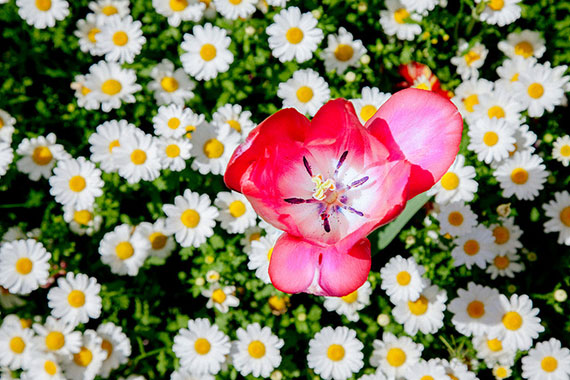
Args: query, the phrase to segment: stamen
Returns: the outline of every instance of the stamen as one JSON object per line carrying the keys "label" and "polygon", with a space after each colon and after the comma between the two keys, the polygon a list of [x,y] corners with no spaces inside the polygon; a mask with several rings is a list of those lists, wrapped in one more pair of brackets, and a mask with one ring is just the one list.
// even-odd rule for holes
{"label": "stamen", "polygon": [[348,152],[349,151],[345,151],[341,156],[337,164],[335,171],[335,176],[338,172],[338,171],[343,164],[347,156]]}
{"label": "stamen", "polygon": [[326,212],[321,214],[321,218],[323,221],[323,225],[325,232],[329,233],[330,231],[330,226],[328,218],[329,215]]}
{"label": "stamen", "polygon": [[293,204],[312,203],[317,201],[314,199],[310,199],[292,198],[291,198],[284,199],[285,202]]}
{"label": "stamen", "polygon": [[361,212],[351,207],[344,205],[340,206],[344,209],[354,213],[360,216],[364,216],[365,215]]}
{"label": "stamen", "polygon": [[364,177],[351,183],[348,187],[349,188],[357,187],[362,185],[368,181],[369,177],[367,176]]}
{"label": "stamen", "polygon": [[313,176],[311,168],[306,158],[306,157],[303,156],[303,162],[306,169],[308,173],[311,177]]}
{"label": "stamen", "polygon": [[311,180],[315,185],[314,191],[312,195],[314,199],[321,201],[326,198],[327,191],[335,191],[336,187],[335,182],[330,178],[323,182],[323,178],[321,174],[313,176]]}

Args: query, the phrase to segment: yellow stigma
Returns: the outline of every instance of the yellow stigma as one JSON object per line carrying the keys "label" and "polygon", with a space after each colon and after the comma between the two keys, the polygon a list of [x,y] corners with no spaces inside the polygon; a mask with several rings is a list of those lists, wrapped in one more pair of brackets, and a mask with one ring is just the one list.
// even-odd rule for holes
{"label": "yellow stigma", "polygon": [[502,318],[502,322],[505,328],[512,331],[518,330],[522,325],[523,324],[523,320],[519,313],[514,311],[510,311],[510,312],[505,313]]}
{"label": "yellow stigma", "polygon": [[230,204],[229,209],[230,214],[235,218],[239,218],[241,216],[246,212],[246,208],[244,203],[238,200],[235,200]]}
{"label": "yellow stigma", "polygon": [[394,12],[394,19],[398,24],[402,24],[406,22],[405,21],[410,15],[408,11],[404,8],[400,8]]}
{"label": "yellow stigma", "polygon": [[30,273],[32,271],[33,267],[33,263],[30,259],[26,257],[22,257],[17,260],[15,267],[17,272],[22,275],[26,275]]}
{"label": "yellow stigma", "polygon": [[534,99],[538,99],[542,97],[544,93],[544,88],[540,83],[534,82],[536,83],[532,83],[527,89],[527,92],[530,97]]}
{"label": "yellow stigma", "polygon": [[494,117],[498,118],[496,119],[504,118],[505,116],[505,112],[503,108],[499,106],[496,105],[489,108],[487,114],[488,112],[488,116],[491,120]]}
{"label": "yellow stigma", "polygon": [[65,344],[65,337],[61,332],[57,331],[52,331],[46,336],[45,340],[45,344],[48,349],[52,351],[56,351],[62,348]]}
{"label": "yellow stigma", "polygon": [[460,182],[459,178],[455,173],[451,172],[448,172],[442,177],[441,182],[441,186],[446,190],[451,191],[449,190],[454,190],[459,186],[459,182]]}
{"label": "yellow stigma", "polygon": [[203,60],[208,62],[212,60],[216,57],[217,51],[215,46],[209,43],[203,44],[200,50],[200,55]]}
{"label": "yellow stigma", "polygon": [[286,33],[286,38],[289,43],[293,44],[297,44],[299,43],[303,40],[304,36],[303,32],[300,28],[296,27],[291,27],[293,28],[288,29]]}
{"label": "yellow stigma", "polygon": [[118,258],[122,260],[125,260],[133,256],[134,252],[134,249],[131,243],[127,241],[121,241],[115,248],[115,252]]}
{"label": "yellow stigma", "polygon": [[253,340],[248,346],[248,352],[250,356],[256,359],[259,359],[265,356],[266,350],[265,346],[262,342],[258,340]]}
{"label": "yellow stigma", "polygon": [[220,304],[224,302],[227,297],[223,290],[221,289],[215,289],[212,295],[212,300],[216,303]]}
{"label": "yellow stigma", "polygon": [[145,163],[147,158],[146,152],[140,149],[136,149],[131,153],[130,157],[133,164],[137,165],[141,165]]}
{"label": "yellow stigma", "polygon": [[26,345],[24,341],[21,337],[13,337],[10,341],[9,345],[12,352],[19,354],[23,353],[26,347]]}
{"label": "yellow stigma", "polygon": [[49,164],[53,158],[53,156],[50,150],[47,146],[39,146],[34,149],[32,156],[32,160],[38,165],[43,166]]}
{"label": "yellow stigma", "polygon": [[118,31],[114,33],[112,39],[114,44],[118,46],[123,46],[127,44],[129,39],[127,33],[126,33],[123,31]]}
{"label": "yellow stigma", "polygon": [[470,66],[475,62],[481,58],[481,56],[476,52],[471,50],[466,54],[464,56],[465,61],[468,67],[469,66]]}
{"label": "yellow stigma", "polygon": [[162,78],[160,83],[163,90],[167,92],[173,92],[177,90],[179,86],[178,81],[173,77],[166,76]]}
{"label": "yellow stigma", "polygon": [[488,4],[489,8],[490,8],[495,11],[497,11],[501,10],[504,6],[504,0],[490,0]]}
{"label": "yellow stigma", "polygon": [[82,307],[85,303],[85,293],[79,290],[72,290],[69,294],[67,298],[69,305],[75,308]]}
{"label": "yellow stigma", "polygon": [[194,344],[194,348],[197,353],[201,355],[205,355],[209,352],[211,348],[211,344],[210,343],[207,339],[203,338],[198,338],[195,342]]}
{"label": "yellow stigma", "polygon": [[388,351],[386,359],[388,363],[393,367],[399,367],[403,365],[405,363],[406,359],[406,355],[404,351],[402,349],[398,348],[392,348]]}
{"label": "yellow stigma", "polygon": [[307,103],[308,102],[312,99],[314,95],[313,91],[310,87],[306,86],[301,86],[296,92],[296,96],[299,101],[303,103]]}
{"label": "yellow stigma", "polygon": [[417,316],[425,314],[427,311],[429,303],[428,299],[425,296],[421,295],[420,296],[416,301],[408,301],[408,306],[411,313]]}
{"label": "yellow stigma", "polygon": [[334,54],[337,60],[344,62],[348,61],[353,57],[354,51],[354,50],[351,45],[347,44],[339,44],[336,48],[334,52]]}
{"label": "yellow stigma", "polygon": [[121,90],[122,86],[120,82],[114,79],[108,79],[102,84],[101,91],[105,94],[111,96],[118,94]]}
{"label": "yellow stigma", "polygon": [[360,116],[365,123],[367,121],[376,113],[377,109],[375,106],[369,104],[364,106],[363,106],[360,112]]}
{"label": "yellow stigma", "polygon": [[80,366],[81,367],[87,367],[91,362],[93,358],[93,355],[91,351],[87,348],[83,346],[79,352],[75,354],[73,359],[76,365]]}
{"label": "yellow stigma", "polygon": [[484,134],[483,139],[484,144],[490,147],[496,145],[499,139],[498,135],[496,132],[492,131],[489,131]]}
{"label": "yellow stigma", "polygon": [[86,182],[84,177],[79,175],[74,175],[69,181],[69,188],[74,192],[80,192],[84,190],[86,186]]}
{"label": "yellow stigma", "polygon": [[525,58],[528,58],[534,54],[534,50],[532,44],[526,41],[522,41],[518,43],[515,46],[514,50],[515,54],[521,56]]}
{"label": "yellow stigma", "polygon": [[35,2],[37,10],[44,11],[44,12],[50,10],[52,6],[52,1],[50,0],[36,0]]}
{"label": "yellow stigma", "polygon": [[460,212],[454,211],[448,215],[448,222],[452,225],[457,227],[458,226],[462,225],[464,219],[463,215]]}
{"label": "yellow stigma", "polygon": [[224,152],[224,146],[220,141],[215,138],[214,138],[207,140],[203,147],[203,151],[206,156],[207,157],[211,159],[218,158],[222,156]]}
{"label": "yellow stigma", "polygon": [[312,197],[317,200],[322,201],[327,197],[327,191],[335,191],[336,187],[335,183],[332,179],[328,179],[324,182],[322,175],[314,175],[311,179],[315,187],[314,186]]}
{"label": "yellow stigma", "polygon": [[468,240],[464,243],[463,247],[464,251],[467,255],[472,256],[476,255],[479,251],[480,247],[479,243],[475,240]]}
{"label": "yellow stigma", "polygon": [[153,250],[159,250],[165,247],[168,238],[167,236],[160,232],[153,232],[149,237],[150,242]]}
{"label": "yellow stigma", "polygon": [[473,300],[475,301],[470,302],[467,307],[467,314],[472,318],[477,319],[482,317],[485,313],[485,304],[477,300]]}
{"label": "yellow stigma", "polygon": [[511,178],[512,182],[516,184],[521,185],[526,183],[528,179],[528,173],[525,169],[521,168],[515,168],[511,173]]}
{"label": "yellow stigma", "polygon": [[557,359],[551,356],[545,356],[541,361],[541,366],[544,371],[549,373],[555,371],[558,367],[558,363]]}
{"label": "yellow stigma", "polygon": [[178,145],[174,144],[170,144],[166,147],[165,152],[167,156],[167,157],[172,158],[178,157],[180,154],[180,149]]}
{"label": "yellow stigma", "polygon": [[187,0],[170,0],[169,4],[172,11],[179,12],[185,10],[188,5],[188,4]]}
{"label": "yellow stigma", "polygon": [[186,209],[181,215],[181,220],[184,225],[188,228],[193,228],[197,227],[200,221],[200,215],[196,210],[192,209]]}

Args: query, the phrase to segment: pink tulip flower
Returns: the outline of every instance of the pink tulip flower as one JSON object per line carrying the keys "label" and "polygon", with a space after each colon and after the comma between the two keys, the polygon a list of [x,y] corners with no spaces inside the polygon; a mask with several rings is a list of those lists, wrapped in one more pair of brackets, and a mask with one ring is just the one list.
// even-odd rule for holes
{"label": "pink tulip flower", "polygon": [[371,247],[366,235],[395,218],[404,208],[409,199],[433,186],[449,168],[458,152],[463,124],[457,108],[447,99],[432,92],[418,89],[407,89],[396,93],[362,126],[351,103],[343,99],[331,100],[318,111],[311,121],[294,109],[284,109],[269,117],[255,128],[233,154],[224,176],[226,186],[244,194],[264,220],[285,232],[277,241],[270,260],[269,273],[272,283],[277,289],[289,293],[307,292],[320,295],[341,296],[351,293],[366,281],[371,265]]}

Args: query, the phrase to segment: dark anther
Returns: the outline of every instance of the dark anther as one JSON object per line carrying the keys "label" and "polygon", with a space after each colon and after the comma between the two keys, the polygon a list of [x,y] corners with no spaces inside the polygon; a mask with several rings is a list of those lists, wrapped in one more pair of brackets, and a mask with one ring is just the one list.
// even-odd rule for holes
{"label": "dark anther", "polygon": [[330,226],[328,218],[328,214],[327,213],[323,213],[322,215],[321,213],[321,218],[323,221],[323,226],[326,233],[330,232]]}
{"label": "dark anther", "polygon": [[356,187],[360,186],[367,182],[369,178],[370,177],[366,176],[362,178],[353,182],[349,185],[349,188]]}
{"label": "dark anther", "polygon": [[335,174],[337,173],[340,168],[343,164],[347,156],[348,152],[349,151],[345,151],[341,156],[338,162],[335,170]]}
{"label": "dark anther", "polygon": [[307,201],[303,199],[299,198],[288,198],[283,200],[285,201],[285,202],[293,204],[299,204],[306,203]]}
{"label": "dark anther", "polygon": [[306,158],[306,157],[303,156],[303,162],[306,169],[308,173],[311,177],[313,176],[311,168]]}

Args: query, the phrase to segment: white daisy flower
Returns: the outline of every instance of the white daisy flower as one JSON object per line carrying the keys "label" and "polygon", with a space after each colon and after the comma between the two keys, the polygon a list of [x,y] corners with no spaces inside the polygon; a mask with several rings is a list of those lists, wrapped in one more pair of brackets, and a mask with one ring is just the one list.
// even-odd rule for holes
{"label": "white daisy flower", "polygon": [[380,23],[386,35],[391,36],[395,35],[398,39],[411,41],[414,40],[415,36],[420,34],[422,30],[419,24],[422,18],[422,16],[409,10],[398,0],[386,0],[386,7],[389,9],[380,11]]}
{"label": "white daisy flower", "polygon": [[221,227],[230,234],[243,233],[248,227],[252,227],[256,225],[257,214],[245,196],[239,193],[233,191],[231,192],[219,192],[214,202],[220,211],[217,218],[221,223]]}
{"label": "white daisy flower", "polygon": [[496,364],[492,369],[492,373],[495,378],[495,379],[500,380],[507,378],[509,378],[512,374],[512,369],[507,366]]}
{"label": "white daisy flower", "polygon": [[355,373],[359,372],[364,365],[362,349],[365,347],[358,339],[355,331],[343,326],[334,329],[331,327],[325,327],[318,332],[309,342],[309,352],[307,356],[308,366],[323,379],[327,379],[342,380],[350,378]]}
{"label": "white daisy flower", "polygon": [[510,299],[503,295],[500,296],[501,309],[502,313],[499,324],[495,324],[489,332],[489,338],[496,338],[500,339],[505,347],[515,350],[527,351],[532,345],[532,340],[537,338],[539,334],[544,331],[544,327],[540,323],[540,318],[537,317],[540,309],[534,308],[531,299],[526,295],[520,295],[513,294]]}
{"label": "white daisy flower", "polygon": [[318,110],[322,106],[330,99],[330,90],[326,81],[315,71],[311,69],[296,70],[290,79],[285,82],[280,83],[278,89],[277,94],[283,101],[283,108],[292,107],[296,109],[301,113],[306,114],[310,116],[314,116]]}
{"label": "white daisy flower", "polygon": [[430,285],[429,281],[427,286],[415,301],[397,301],[392,311],[395,320],[399,323],[404,325],[404,331],[412,336],[416,335],[418,330],[425,334],[435,334],[443,325],[444,312],[446,308],[447,295],[445,291],[441,289],[436,285]]}
{"label": "white daisy flower", "polygon": [[100,325],[97,329],[97,333],[102,340],[101,344],[101,348],[108,354],[102,364],[99,374],[102,378],[108,378],[112,370],[116,369],[121,365],[127,363],[128,359],[131,354],[131,344],[128,337],[123,331],[121,327],[109,322]]}
{"label": "white daisy flower", "polygon": [[438,0],[401,0],[402,4],[410,11],[413,11],[418,13],[427,15],[427,11],[432,11],[436,5],[440,5],[444,7],[446,6],[441,3],[445,2]]}
{"label": "white daisy flower", "polygon": [[251,244],[255,241],[259,241],[262,236],[262,229],[256,225],[252,227],[247,228],[244,233],[244,237],[240,239],[240,243],[243,249],[243,252],[249,255],[251,252]]}
{"label": "white daisy flower", "polygon": [[506,41],[500,41],[498,44],[498,48],[507,56],[512,59],[519,56],[525,59],[532,57],[541,58],[546,50],[545,44],[545,40],[541,37],[539,32],[528,30],[523,30],[519,32],[508,33]]}
{"label": "white daisy flower", "polygon": [[185,139],[163,138],[157,138],[156,142],[159,160],[163,169],[168,169],[172,171],[179,172],[186,168],[186,161],[190,159],[192,146],[189,140]]}
{"label": "white daisy flower", "polygon": [[373,341],[373,351],[370,360],[372,366],[377,367],[389,378],[398,378],[405,375],[412,366],[419,362],[423,347],[421,344],[416,344],[409,337],[403,336],[399,338],[388,332],[384,332],[381,341],[377,339]]}
{"label": "white daisy flower", "polygon": [[170,256],[175,247],[174,240],[170,234],[166,232],[166,222],[164,218],[159,218],[153,224],[146,222],[141,223],[136,227],[137,233],[150,241],[149,255],[161,258],[166,258]]}
{"label": "white daisy flower", "polygon": [[127,16],[130,12],[129,6],[130,2],[129,0],[98,0],[92,1],[88,4],[89,9],[97,15],[101,15],[105,18],[117,14],[121,17]]}
{"label": "white daisy flower", "polygon": [[125,69],[115,62],[107,62],[103,60],[89,67],[89,73],[85,85],[90,91],[86,94],[86,98],[94,98],[100,102],[101,109],[105,112],[109,112],[113,109],[121,108],[121,102],[134,103],[135,101],[134,93],[139,91],[143,88],[136,82],[136,72],[132,69]]}
{"label": "white daisy flower", "polygon": [[474,166],[465,166],[465,157],[459,153],[454,162],[448,170],[436,184],[428,191],[427,195],[435,195],[435,201],[439,204],[444,204],[452,202],[458,202],[462,201],[467,202],[472,201],[478,188],[478,184],[474,179],[476,174]]}
{"label": "white daisy flower", "polygon": [[321,57],[324,61],[326,71],[331,71],[335,70],[340,75],[349,67],[360,67],[359,59],[367,52],[361,40],[354,40],[353,35],[341,26],[338,31],[338,35],[334,34],[330,34],[327,36],[328,46],[321,52]]}
{"label": "white daisy flower", "polygon": [[192,133],[192,146],[191,154],[195,157],[192,163],[191,167],[204,175],[210,173],[217,175],[223,175],[231,157],[241,140],[241,136],[227,124],[216,126],[204,125]]}
{"label": "white daisy flower", "polygon": [[477,352],[477,357],[485,361],[487,367],[492,368],[495,364],[499,364],[507,366],[513,366],[516,352],[517,351],[503,347],[502,340],[495,338],[490,339],[487,335],[473,336],[473,346]]}
{"label": "white daisy flower", "polygon": [[372,292],[371,286],[369,281],[365,281],[363,285],[353,292],[343,297],[325,297],[324,306],[330,312],[334,311],[341,315],[345,315],[349,321],[356,322],[360,319],[358,311],[370,304],[370,296]]}
{"label": "white daisy flower", "polygon": [[273,56],[284,62],[295,60],[300,64],[312,58],[313,54],[324,37],[322,30],[317,27],[317,20],[310,12],[302,13],[298,7],[291,7],[283,9],[273,17],[274,23],[267,27],[266,32],[269,36],[268,40]]}
{"label": "white daisy flower", "polygon": [[280,235],[267,235],[255,240],[251,241],[250,249],[247,253],[249,258],[248,265],[248,269],[255,270],[255,275],[265,283],[270,284],[271,282],[268,271],[270,261],[274,246],[277,240]]}
{"label": "white daisy flower", "polygon": [[518,83],[520,84],[519,91],[514,92],[518,99],[528,110],[529,117],[541,117],[545,111],[552,112],[555,106],[561,105],[565,100],[565,87],[570,80],[570,76],[563,76],[569,66],[563,65],[551,68],[549,61],[544,64],[537,64],[520,73]]}
{"label": "white daisy flower", "polygon": [[477,42],[470,47],[468,41],[461,40],[459,43],[457,55],[451,59],[451,63],[457,67],[457,73],[461,76],[462,80],[467,80],[471,78],[478,78],[479,74],[478,69],[482,67],[485,61],[488,51],[484,45],[478,42]]}
{"label": "white daisy flower", "polygon": [[[517,4],[522,0],[490,0],[483,11],[480,16],[480,20],[489,24],[501,27],[512,23],[521,16],[521,7]],[[476,4],[480,4],[482,0],[475,0]]]}
{"label": "white daisy flower", "polygon": [[187,368],[181,368],[176,371],[172,372],[170,379],[171,380],[215,380],[215,377],[211,375],[207,374],[198,375],[194,374]]}
{"label": "white daisy flower", "polygon": [[566,167],[570,165],[570,135],[564,135],[559,137],[553,142],[552,157],[563,164],[562,165]]}
{"label": "white daisy flower", "polygon": [[66,276],[58,278],[57,283],[58,287],[52,287],[48,293],[48,306],[52,309],[51,315],[56,318],[60,318],[64,323],[68,323],[74,326],[79,324],[88,322],[90,318],[95,319],[99,318],[102,306],[99,294],[101,286],[98,284],[96,279],[80,273],[76,275],[69,271]]}
{"label": "white daisy flower", "polygon": [[250,374],[256,377],[268,378],[273,370],[280,366],[281,360],[280,349],[284,346],[284,341],[273,334],[269,327],[261,327],[258,323],[254,323],[247,326],[246,329],[240,328],[236,331],[237,341],[233,342],[231,357],[232,363],[238,372],[244,377]]}
{"label": "white daisy flower", "polygon": [[7,310],[16,307],[21,306],[26,303],[23,299],[17,296],[12,294],[5,288],[1,286],[0,287],[0,307],[3,309]]}
{"label": "white daisy flower", "polygon": [[101,27],[101,31],[96,40],[97,47],[100,52],[105,55],[105,60],[109,62],[132,63],[141,50],[146,41],[141,29],[142,24],[139,20],[134,21],[130,15],[123,17],[118,15],[114,15],[107,18]]}
{"label": "white daisy flower", "polygon": [[500,165],[510,158],[517,152],[525,152],[532,153],[535,151],[535,147],[533,145],[537,140],[537,135],[533,132],[530,131],[528,125],[522,125],[514,129],[514,136],[515,140],[514,149],[509,152],[509,158],[501,161],[496,162],[492,162],[490,166],[494,169],[498,168]]}
{"label": "white daisy flower", "polygon": [[183,137],[186,132],[186,127],[189,125],[191,116],[193,113],[190,108],[183,108],[183,106],[172,104],[159,107],[157,115],[153,117],[153,123],[155,134],[159,136],[177,138]]}
{"label": "white daisy flower", "polygon": [[496,289],[469,282],[466,289],[457,289],[458,297],[450,301],[448,305],[448,309],[453,315],[452,322],[457,331],[466,336],[480,336],[489,332],[493,326],[500,322],[503,311],[499,297],[500,295]]}
{"label": "white daisy flower", "polygon": [[428,361],[422,360],[410,367],[408,371],[408,375],[406,377],[407,380],[438,379],[444,379],[447,377],[445,369],[442,364],[436,360],[432,359]]}
{"label": "white daisy flower", "polygon": [[6,142],[0,141],[0,177],[2,177],[7,172],[9,167],[13,160],[14,155],[10,143]]}
{"label": "white daisy flower", "polygon": [[182,21],[187,21],[198,22],[202,18],[206,5],[205,3],[197,0],[153,0],[152,4],[157,13],[168,18],[168,24],[173,27],[178,27]]}
{"label": "white daisy flower", "polygon": [[41,243],[33,239],[19,240],[11,242],[7,242],[0,245],[0,285],[11,292],[9,293],[25,295],[37,289],[48,282],[51,253],[49,253]]}
{"label": "white daisy flower", "polygon": [[234,57],[232,53],[228,48],[231,42],[226,30],[213,25],[207,22],[204,26],[199,25],[195,25],[192,30],[192,34],[184,33],[184,40],[180,46],[186,53],[182,54],[180,58],[185,71],[197,80],[208,80],[216,77],[220,73],[226,72],[233,61]]}
{"label": "white daisy flower", "polygon": [[174,234],[177,242],[184,247],[198,247],[205,242],[207,238],[213,235],[213,228],[219,211],[212,205],[209,197],[206,193],[201,195],[190,190],[186,189],[183,196],[176,196],[174,200],[174,204],[163,204],[163,211],[167,215],[166,224],[166,233],[170,235]]}
{"label": "white daisy flower", "polygon": [[34,339],[34,344],[36,349],[43,352],[56,355],[58,357],[68,359],[74,354],[80,351],[82,339],[81,331],[74,331],[74,326],[61,320],[48,316],[44,325],[37,323],[33,323],[33,329],[37,335]]}
{"label": "white daisy flower", "polygon": [[452,236],[461,236],[471,232],[473,228],[477,225],[477,215],[471,210],[470,206],[465,204],[462,202],[457,202],[453,203],[450,203],[446,205],[442,205],[438,214],[437,217],[440,227],[440,234],[449,234]]}
{"label": "white daisy flower", "polygon": [[230,352],[231,344],[227,335],[220,331],[217,325],[213,325],[206,319],[199,318],[194,320],[189,320],[187,328],[180,329],[179,333],[174,338],[174,343],[172,349],[175,354],[180,361],[182,368],[192,369],[195,374],[200,375],[208,374],[215,375],[220,371],[222,363],[226,362],[226,357]]}
{"label": "white daisy flower", "polygon": [[84,108],[88,110],[92,110],[99,109],[101,104],[100,100],[97,96],[89,95],[92,90],[86,86],[87,81],[89,74],[87,75],[75,75],[74,80],[70,85],[71,89],[75,90],[74,94],[76,98],[78,107]]}
{"label": "white daisy flower", "polygon": [[443,367],[446,375],[452,380],[458,379],[465,380],[479,380],[474,373],[469,371],[468,367],[457,358],[454,358],[449,361],[442,359],[433,359]]}
{"label": "white daisy flower", "polygon": [[75,380],[93,380],[99,372],[107,354],[101,347],[102,339],[94,330],[87,329],[84,333],[82,339],[82,345],[78,353],[75,353],[72,360],[69,360],[62,363],[66,376]]}
{"label": "white daisy flower", "polygon": [[458,237],[453,241],[456,246],[452,251],[451,254],[453,258],[453,265],[457,267],[463,265],[467,266],[467,269],[471,269],[474,264],[484,270],[489,262],[490,263],[495,255],[493,251],[493,235],[491,231],[481,224],[475,227],[468,233]]}
{"label": "white daisy flower", "polygon": [[231,104],[226,104],[218,108],[212,115],[213,123],[217,125],[223,124],[227,124],[236,131],[241,134],[244,139],[255,126],[255,124],[250,119],[252,115],[250,111],[242,110],[242,106],[238,104],[233,105]]}
{"label": "white daisy flower", "polygon": [[501,254],[509,252],[515,253],[519,249],[523,247],[519,239],[522,234],[522,230],[518,226],[514,224],[514,217],[507,218],[501,219],[502,224],[492,224],[490,228],[495,239],[493,245],[493,250],[498,253]]}
{"label": "white daisy flower", "polygon": [[361,89],[361,99],[350,99],[355,108],[356,113],[358,116],[361,123],[364,124],[375,114],[379,107],[383,104],[390,98],[391,94],[381,92],[378,88],[374,87],[369,87],[367,86]]}
{"label": "white daisy flower", "polygon": [[66,380],[66,379],[56,357],[54,355],[46,354],[34,354],[34,357],[30,364],[29,369],[21,374],[20,380]]}
{"label": "white daisy flower", "polygon": [[242,0],[238,1],[234,0],[213,0],[213,4],[216,9],[224,18],[232,20],[236,20],[239,18],[243,19],[247,18],[253,14],[256,10],[255,4],[257,3],[257,0]]}
{"label": "white daisy flower", "polygon": [[30,25],[38,29],[42,29],[55,26],[56,21],[60,21],[66,18],[69,14],[69,5],[67,1],[63,0],[17,0],[16,4],[18,8],[18,14]]}
{"label": "white daisy flower", "polygon": [[98,251],[101,256],[101,261],[110,266],[111,272],[120,275],[136,276],[144,263],[150,248],[150,241],[136,232],[131,235],[133,228],[127,224],[122,224],[115,227],[113,231],[106,233],[100,243]]}
{"label": "white daisy flower", "polygon": [[12,136],[15,130],[14,125],[16,123],[16,119],[7,112],[1,109],[0,110],[0,142],[5,142],[9,144],[12,142]]}
{"label": "white daisy flower", "polygon": [[226,313],[229,311],[229,307],[237,307],[240,302],[238,298],[233,295],[235,292],[235,286],[229,286],[221,287],[218,285],[214,285],[209,289],[204,289],[201,294],[205,297],[209,298],[206,307],[210,309],[214,307],[222,313]]}
{"label": "white daisy flower", "polygon": [[423,290],[428,283],[421,277],[425,271],[423,267],[417,264],[413,257],[406,259],[399,255],[391,258],[385,266],[381,269],[380,273],[382,280],[381,287],[387,294],[390,298],[391,302],[395,303],[401,301],[417,300]]}
{"label": "white daisy flower", "polygon": [[536,64],[536,59],[534,58],[525,59],[521,57],[517,56],[511,59],[507,59],[502,62],[502,65],[497,68],[496,71],[500,79],[495,82],[495,87],[503,89],[506,92],[514,93],[521,88],[516,86],[519,82],[520,74],[527,72]]}
{"label": "white daisy flower", "polygon": [[101,37],[100,33],[104,23],[104,19],[93,13],[88,13],[85,19],[78,20],[76,24],[77,29],[74,31],[74,35],[79,39],[79,45],[82,52],[91,54],[93,56],[103,55],[97,42],[97,38]]}
{"label": "white daisy flower", "polygon": [[41,136],[29,139],[25,137],[17,148],[16,153],[22,157],[16,162],[17,169],[21,172],[27,174],[31,180],[36,181],[42,177],[48,179],[52,174],[52,169],[58,160],[70,159],[71,157],[64,149],[62,145],[56,143],[56,134],[50,133],[45,137]]}
{"label": "white daisy flower", "polygon": [[503,119],[498,119],[494,118],[490,120],[479,119],[474,123],[471,124],[468,132],[470,142],[467,148],[477,154],[477,159],[488,164],[492,162],[502,161],[509,156],[509,152],[515,149],[514,145],[516,141],[514,137],[514,129],[517,127],[508,123]]}
{"label": "white daisy flower", "polygon": [[493,83],[485,79],[480,79],[473,78],[462,82],[455,90],[455,95],[451,100],[458,108],[463,117],[469,122],[471,119],[474,112],[474,106],[479,104],[479,96],[486,94],[490,94],[493,90]]}
{"label": "white daisy flower", "polygon": [[494,118],[500,119],[504,118],[509,123],[517,126],[521,125],[521,113],[525,108],[514,96],[513,92],[503,88],[496,88],[493,92],[485,94],[479,95],[479,104],[473,105],[474,112],[471,121],[475,121],[477,118],[481,118],[485,120],[490,120]]}
{"label": "white daisy flower", "polygon": [[99,163],[102,170],[106,172],[114,172],[118,170],[115,161],[116,147],[120,146],[120,139],[129,134],[133,134],[136,128],[133,124],[129,123],[125,120],[110,120],[98,125],[95,132],[89,136],[89,140],[91,155],[90,159],[94,162]]}
{"label": "white daisy flower", "polygon": [[9,323],[7,317],[0,328],[0,366],[7,367],[11,370],[15,370],[28,367],[34,354],[33,337],[33,331],[27,328],[23,328],[20,323]]}
{"label": "white daisy flower", "polygon": [[535,347],[529,350],[528,355],[522,358],[522,375],[525,379],[532,380],[565,380],[570,378],[570,350],[562,345],[560,341],[552,337],[549,341],[540,342],[535,345]]}
{"label": "white daisy flower", "polygon": [[[169,59],[164,59],[152,69],[150,76],[153,80],[148,84],[148,88],[154,92],[155,99],[158,105],[165,105],[173,103],[179,106],[183,106],[186,101],[194,97],[193,91],[196,86],[195,82],[191,80],[183,68],[176,69],[173,63]],[[182,1],[187,2],[187,0],[176,0],[171,3],[177,3]],[[204,3],[198,3],[200,6]],[[159,1],[164,2],[164,0]]]}
{"label": "white daisy flower", "polygon": [[141,182],[139,180],[152,181],[160,176],[161,164],[157,149],[156,140],[151,134],[145,134],[141,129],[134,129],[121,136],[119,140],[119,145],[115,149],[114,156],[115,162],[119,175],[124,178],[131,184]]}
{"label": "white daisy flower", "polygon": [[105,182],[101,179],[101,170],[97,169],[94,164],[82,157],[60,161],[53,171],[53,175],[49,179],[50,187],[50,194],[55,197],[55,201],[65,206],[82,209],[92,207],[97,197],[103,194],[102,188]]}
{"label": "white daisy flower", "polygon": [[513,157],[505,161],[497,168],[493,174],[497,179],[503,191],[501,196],[508,198],[514,195],[520,200],[533,200],[543,188],[543,185],[546,180],[548,173],[541,157],[527,152],[516,152]]}
{"label": "white daisy flower", "polygon": [[387,380],[383,373],[379,370],[377,370],[374,374],[370,374],[364,375],[358,378],[358,380]]}
{"label": "white daisy flower", "polygon": [[508,252],[501,254],[496,254],[496,255],[490,265],[487,267],[486,272],[491,274],[491,279],[495,279],[499,276],[503,277],[506,276],[512,278],[514,277],[514,274],[520,272],[524,270],[524,266],[520,263],[518,263],[519,257],[516,253],[512,252]]}
{"label": "white daisy flower", "polygon": [[558,240],[558,244],[570,245],[570,193],[566,191],[554,193],[554,200],[550,200],[549,203],[542,206],[545,211],[545,215],[550,218],[544,225],[544,230],[546,233],[553,232],[559,232]]}

